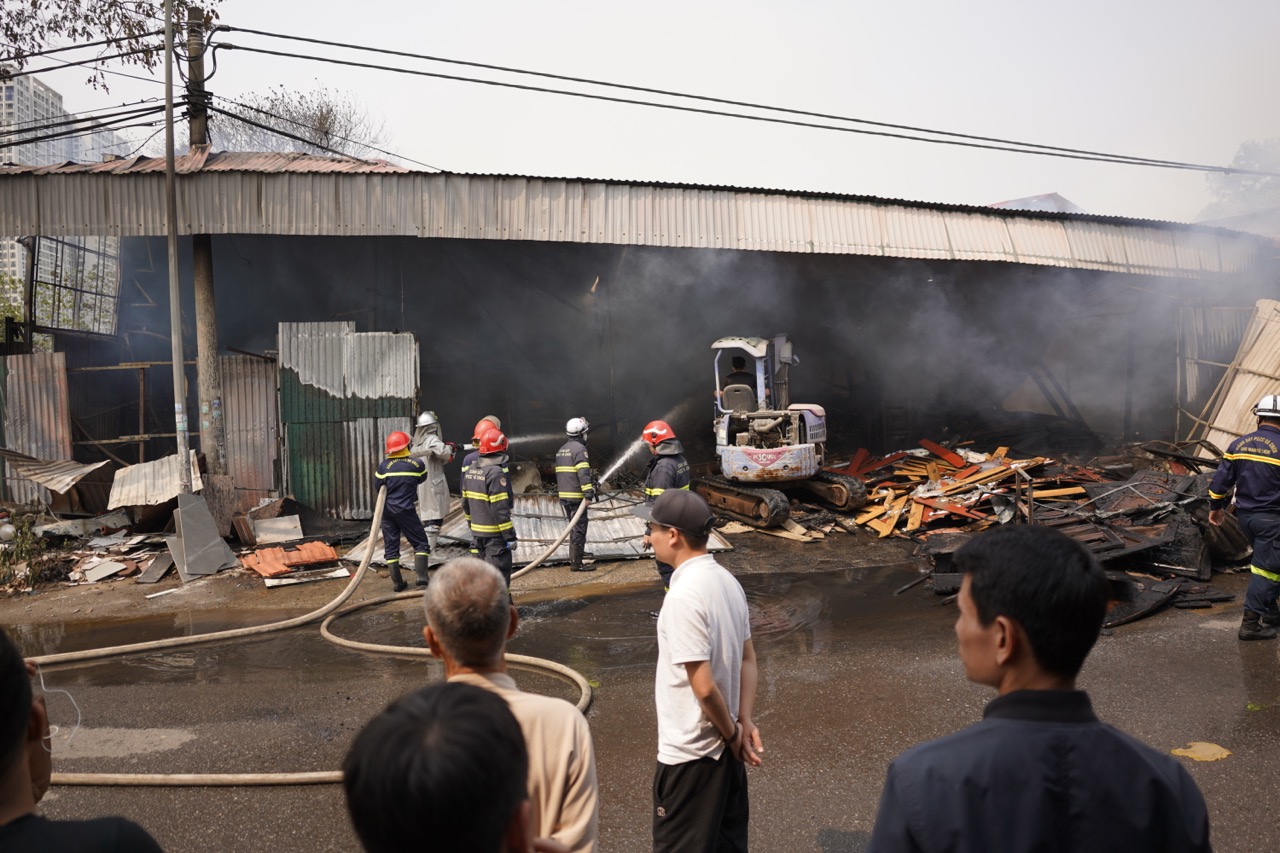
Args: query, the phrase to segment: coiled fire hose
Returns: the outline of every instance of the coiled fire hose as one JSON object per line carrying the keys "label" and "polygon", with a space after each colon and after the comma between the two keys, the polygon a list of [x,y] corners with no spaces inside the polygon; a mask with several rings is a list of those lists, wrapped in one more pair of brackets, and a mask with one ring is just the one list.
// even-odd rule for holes
{"label": "coiled fire hose", "polygon": [[[421,592],[404,592],[363,602],[340,613],[335,612],[352,596],[365,575],[374,553],[373,543],[380,527],[387,491],[382,487],[379,491],[370,528],[369,545],[358,568],[342,592],[329,603],[307,614],[270,624],[102,648],[30,657],[29,661],[41,667],[46,667],[274,633],[323,619],[321,634],[327,641],[355,650],[411,656],[430,656],[429,649],[364,643],[339,638],[329,632],[328,627],[335,619],[366,607],[421,596]],[[51,785],[201,787],[234,786],[329,784],[342,782],[342,771],[205,774],[78,773],[52,773]],[[584,676],[563,664],[541,658],[507,653],[504,658],[510,663],[543,670],[574,683],[582,693],[576,706],[584,713],[592,698],[592,688]],[[559,536],[545,551],[512,578],[523,574],[545,561],[564,540],[589,503],[584,499],[577,512]]]}

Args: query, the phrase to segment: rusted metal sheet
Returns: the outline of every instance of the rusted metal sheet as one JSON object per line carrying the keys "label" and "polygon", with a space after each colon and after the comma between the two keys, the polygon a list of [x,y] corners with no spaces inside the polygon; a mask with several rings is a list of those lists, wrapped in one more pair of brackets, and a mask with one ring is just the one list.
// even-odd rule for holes
{"label": "rusted metal sheet", "polygon": [[[40,460],[67,461],[72,459],[70,412],[65,357],[64,353],[37,353],[28,355],[10,356],[0,359],[3,378],[3,443],[6,448]],[[21,503],[48,503],[50,499],[48,490],[4,465],[4,484],[8,499]]]}
{"label": "rusted metal sheet", "polygon": [[374,504],[374,471],[383,454],[384,435],[394,430],[411,431],[419,372],[417,339],[409,333],[355,333],[353,323],[281,323],[279,329],[280,360],[279,373],[280,414],[287,453],[285,488],[302,504],[345,520],[371,518]]}
{"label": "rusted metal sheet", "polygon": [[7,450],[0,450],[0,456],[14,473],[59,494],[65,493],[87,474],[106,464],[107,460],[90,465],[85,465],[72,461],[52,461],[37,459],[28,455]]}
{"label": "rusted metal sheet", "polygon": [[[1225,229],[1069,213],[1034,212],[831,194],[743,188],[589,181],[584,179],[416,172],[364,161],[289,154],[202,153],[179,158],[180,234],[384,235],[708,248],[949,260],[987,260],[1200,279],[1253,275],[1268,262],[1269,241]],[[0,167],[0,234],[150,236],[166,234],[162,160],[135,158],[106,163],[47,167]]]}
{"label": "rusted metal sheet", "polygon": [[278,467],[279,429],[276,386],[277,366],[273,361],[242,355],[225,355],[219,357],[222,381],[223,416],[226,447],[226,469],[233,481],[235,490],[248,490],[266,494],[278,489],[276,474]]}
{"label": "rusted metal sheet", "polygon": [[[108,504],[108,509],[161,504],[179,495],[179,482],[178,455],[174,454],[157,460],[127,467],[116,471]],[[193,493],[203,490],[203,481],[199,471],[196,450],[190,449],[190,459]]]}

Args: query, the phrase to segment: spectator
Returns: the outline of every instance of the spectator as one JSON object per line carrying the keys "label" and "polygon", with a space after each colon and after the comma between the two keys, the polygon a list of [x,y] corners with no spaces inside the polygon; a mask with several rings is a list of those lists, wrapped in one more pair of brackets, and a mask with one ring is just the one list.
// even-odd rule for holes
{"label": "spectator", "polygon": [[666,490],[649,506],[639,506],[632,511],[648,522],[648,535],[657,559],[673,567],[670,585],[657,620],[658,660],[655,675],[655,697],[658,725],[658,756],[654,782],[653,851],[747,851],[748,845],[749,804],[745,764],[760,765],[763,750],[759,731],[751,720],[758,676],[745,594],[737,580],[708,554],[706,546],[713,519],[706,501],[694,491]]}
{"label": "spectator", "polygon": [[466,684],[435,684],[398,699],[361,729],[343,762],[344,785],[349,813],[363,848],[371,853],[397,853],[408,850],[448,853],[563,853],[564,848],[556,843],[533,840],[524,777],[528,759],[520,729],[505,702],[491,693]]}
{"label": "spectator", "polygon": [[507,702],[520,725],[529,754],[527,786],[532,805],[531,820],[533,835],[558,841],[575,853],[590,853],[596,849],[598,798],[593,744],[587,722],[578,708],[562,699],[520,691],[506,669],[505,642],[516,633],[519,619],[516,608],[511,606],[502,575],[488,563],[470,556],[451,560],[440,568],[425,597],[427,623],[423,634],[432,653],[444,662],[446,678],[451,682],[469,684],[494,692]]}
{"label": "spectator", "polygon": [[999,695],[986,706],[982,721],[952,735],[914,747],[897,758],[889,768],[870,845],[870,853],[992,851],[1064,851],[1132,853],[1211,850],[1205,802],[1189,773],[1176,760],[1097,720],[1086,692],[1076,690],[1076,678],[1099,633],[1108,601],[1108,580],[1096,560],[1081,544],[1049,528],[1013,524],[975,537],[955,554],[955,563],[964,574],[955,629],[961,660],[969,680],[995,688]]}
{"label": "spectator", "polygon": [[52,821],[36,815],[36,806],[49,787],[52,769],[50,736],[44,696],[34,696],[31,680],[35,667],[24,664],[20,651],[4,631],[0,629],[0,850],[21,853],[158,853],[161,849],[151,836],[138,825],[119,817],[108,817],[82,821]]}

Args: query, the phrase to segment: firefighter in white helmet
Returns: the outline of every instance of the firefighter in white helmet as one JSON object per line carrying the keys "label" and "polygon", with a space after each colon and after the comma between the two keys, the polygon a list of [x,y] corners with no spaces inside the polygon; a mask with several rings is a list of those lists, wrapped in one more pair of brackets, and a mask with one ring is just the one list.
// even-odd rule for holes
{"label": "firefighter in white helmet", "polygon": [[431,552],[435,552],[443,520],[449,509],[449,491],[443,467],[453,460],[457,447],[455,443],[443,441],[438,417],[434,412],[425,411],[419,416],[410,451],[410,456],[421,459],[427,469],[427,474],[418,488],[418,512],[424,526]]}
{"label": "firefighter in white helmet", "polygon": [[[566,422],[565,430],[568,440],[556,453],[556,474],[559,500],[567,518],[573,518],[584,499],[595,502],[598,496],[591,472],[586,441],[590,425],[584,417],[573,417]],[[588,515],[585,511],[571,530],[569,539],[571,571],[579,572],[595,571],[595,565],[583,563],[588,529]]]}
{"label": "firefighter in white helmet", "polygon": [[1276,605],[1280,591],[1280,394],[1263,396],[1252,410],[1258,421],[1257,429],[1231,442],[1209,485],[1210,523],[1222,524],[1226,507],[1234,490],[1235,515],[1253,547],[1250,582],[1246,592],[1243,619],[1238,634],[1239,640],[1262,640],[1275,638],[1280,627],[1280,608]]}

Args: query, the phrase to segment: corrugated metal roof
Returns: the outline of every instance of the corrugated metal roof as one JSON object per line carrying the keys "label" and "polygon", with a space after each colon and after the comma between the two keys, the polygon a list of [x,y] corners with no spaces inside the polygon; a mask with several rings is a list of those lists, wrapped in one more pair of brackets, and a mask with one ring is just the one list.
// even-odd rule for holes
{"label": "corrugated metal roof", "polygon": [[[201,172],[248,172],[271,174],[288,172],[305,173],[320,173],[405,174],[411,170],[385,162],[302,153],[258,152],[212,152],[205,146],[196,146],[188,153],[174,156],[175,174],[185,175]],[[77,174],[165,174],[165,157],[136,156],[90,163],[68,162],[43,166],[13,165],[0,166],[0,174],[68,175]]]}
{"label": "corrugated metal roof", "polygon": [[[652,558],[652,552],[643,550],[641,541],[645,532],[645,523],[630,511],[644,500],[638,491],[608,492],[597,502],[590,505],[586,550],[600,560]],[[513,565],[517,568],[526,565],[543,552],[565,527],[567,520],[556,494],[525,494],[515,496],[512,515],[518,539],[517,549],[513,554]],[[453,498],[454,507],[442,525],[441,534],[447,544],[451,538],[454,544],[471,540],[458,498]],[[720,533],[712,531],[707,550],[714,552],[732,550],[732,546]],[[368,543],[366,539],[351,549],[343,558],[357,563],[363,559]],[[568,542],[561,545],[545,563],[552,564],[569,562]],[[375,537],[373,563],[384,566],[380,537]],[[440,560],[433,557],[433,564]]]}
{"label": "corrugated metal roof", "polygon": [[[396,167],[304,155],[225,153],[190,157],[178,186],[181,234],[380,235],[638,245],[860,255],[943,260],[986,260],[1194,278],[1249,274],[1274,255],[1274,243],[1252,236],[1215,228],[1080,214],[1009,210],[814,192],[518,176],[412,172]],[[101,164],[0,168],[0,234],[150,236],[166,234],[162,168],[136,160]]]}
{"label": "corrugated metal roof", "polygon": [[70,461],[52,461],[37,459],[25,454],[0,449],[0,454],[10,468],[18,474],[59,494],[64,494],[82,478],[92,471],[106,464],[107,460],[88,465]]}
{"label": "corrugated metal roof", "polygon": [[[107,508],[112,509],[123,507],[161,504],[176,497],[180,492],[179,482],[178,455],[174,454],[154,461],[142,463],[117,470],[112,486]],[[196,451],[189,450],[193,493],[203,490],[203,483],[199,470]]]}
{"label": "corrugated metal roof", "polygon": [[[3,408],[3,437],[6,448],[40,460],[66,461],[72,459],[70,412],[65,353],[58,352],[11,356],[2,359],[3,392],[0,403]],[[50,495],[44,487],[22,476],[11,476],[6,466],[5,483],[10,500],[21,503],[48,503]]]}

